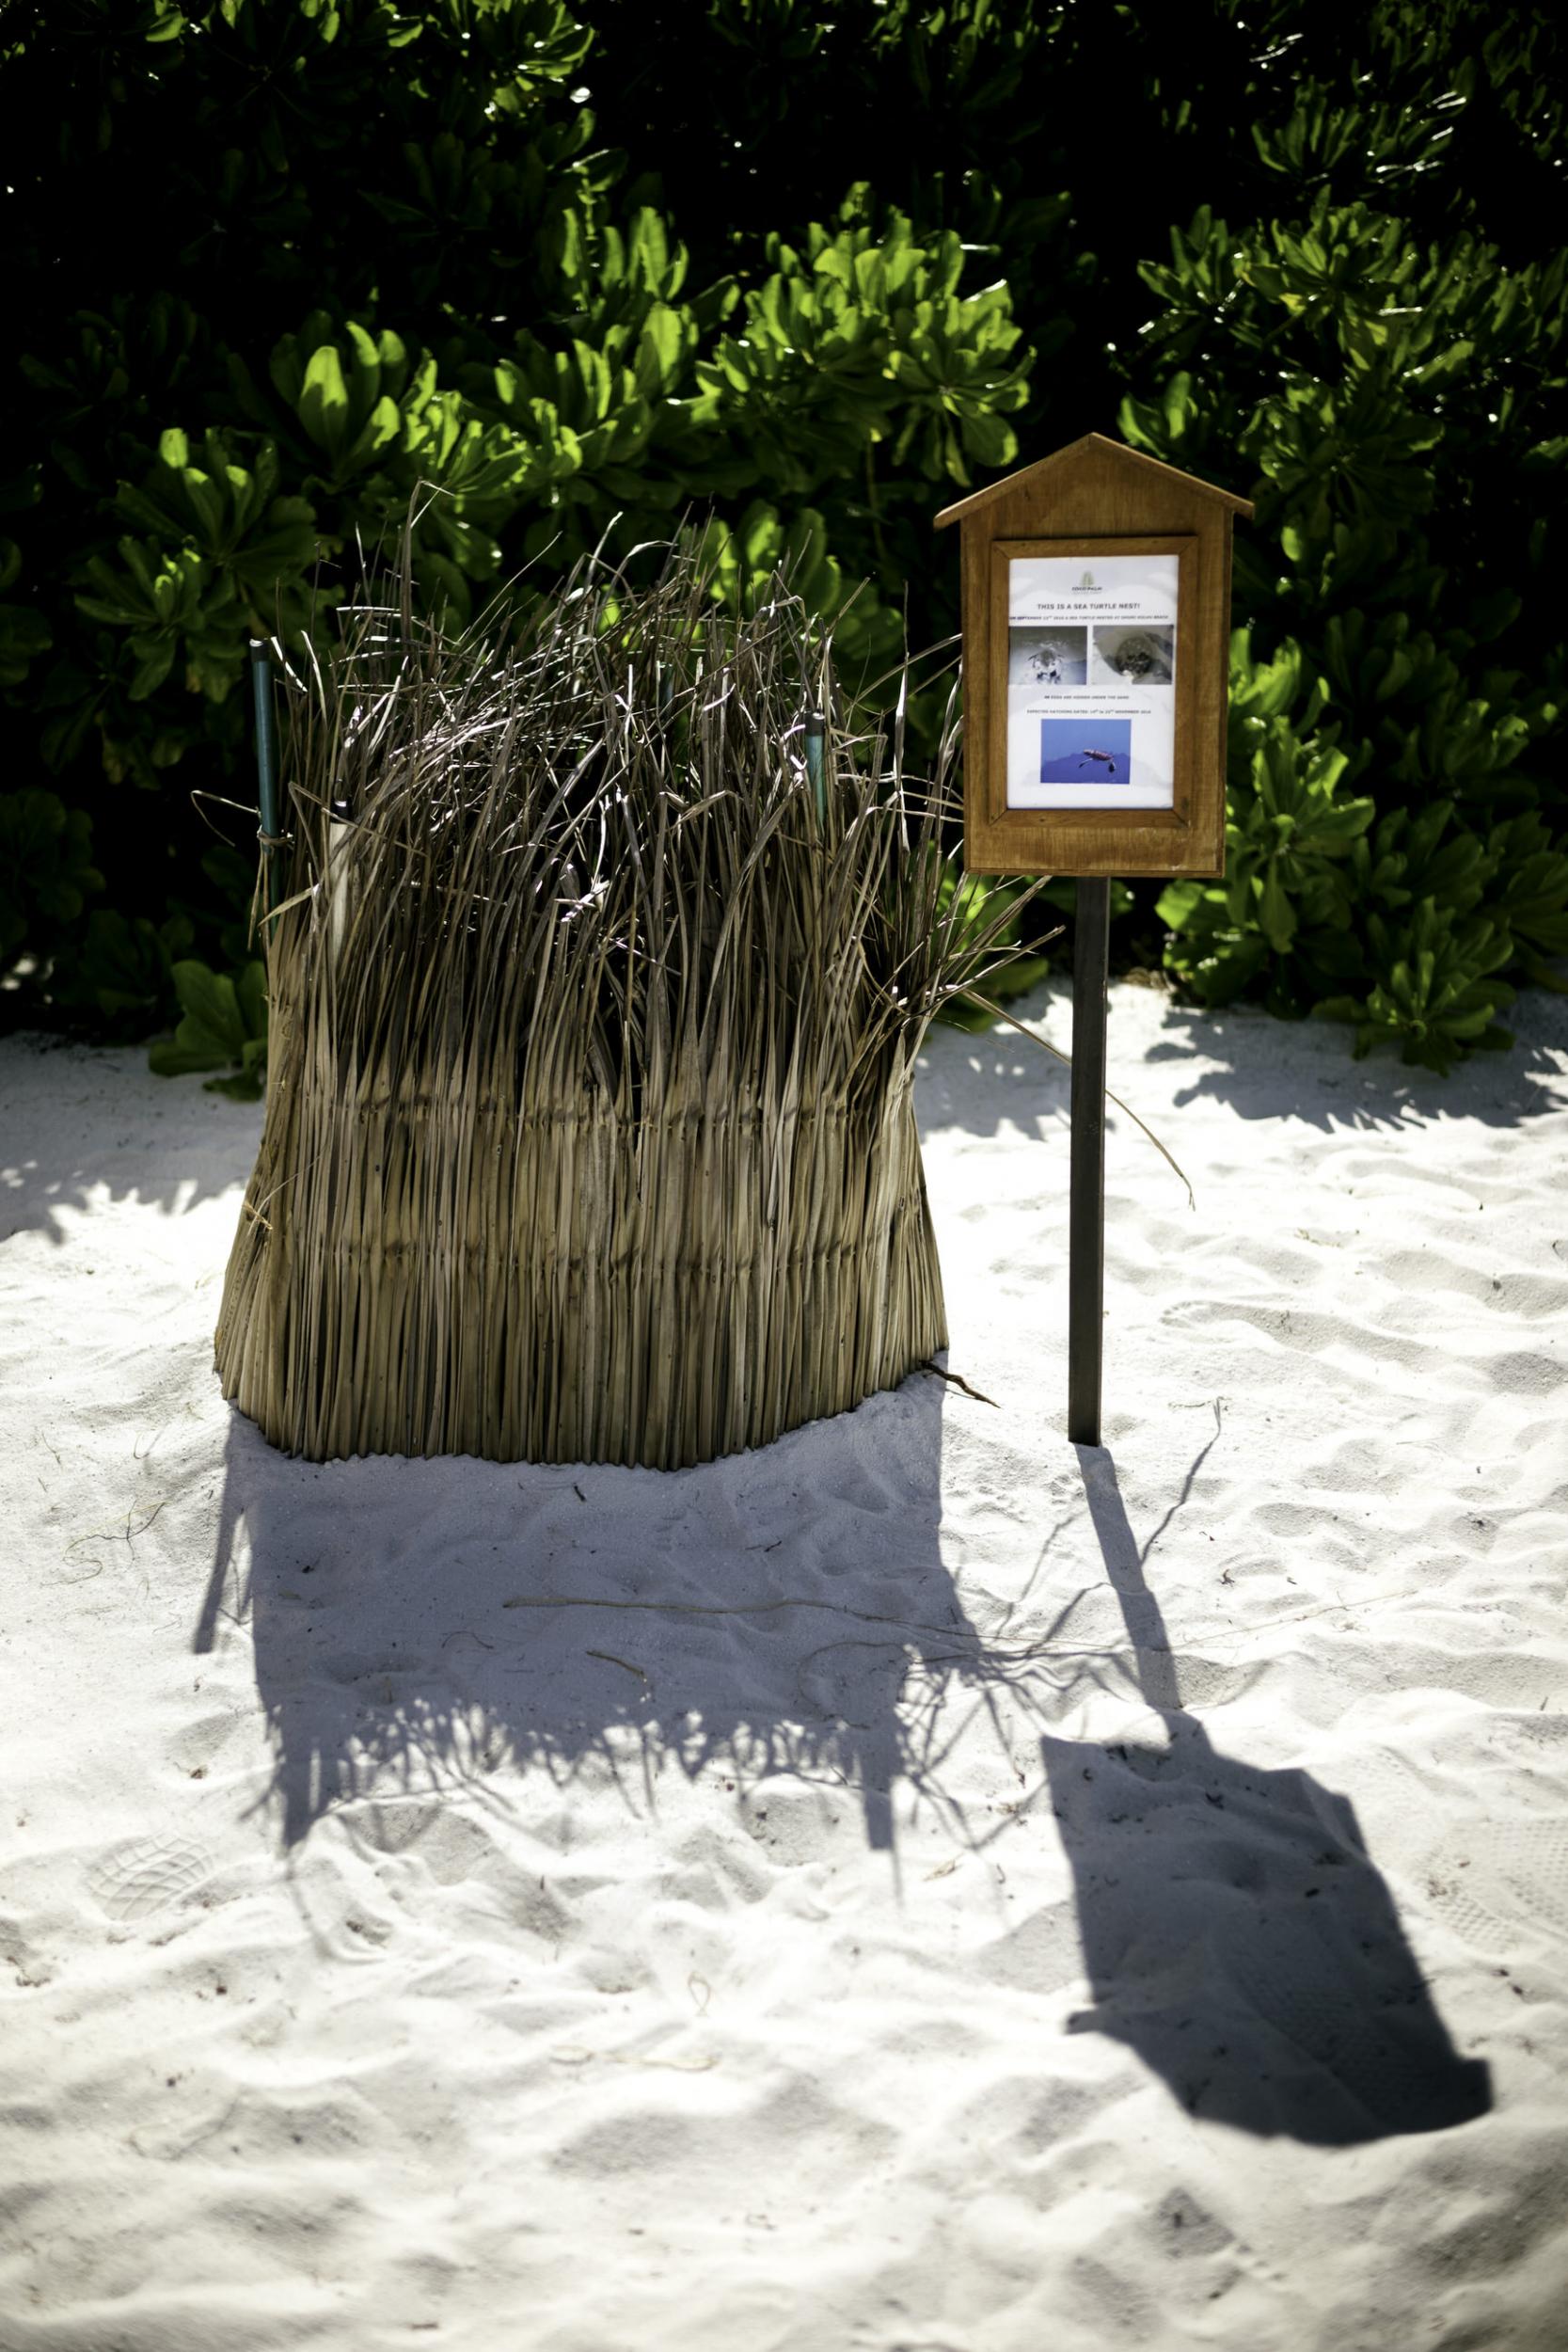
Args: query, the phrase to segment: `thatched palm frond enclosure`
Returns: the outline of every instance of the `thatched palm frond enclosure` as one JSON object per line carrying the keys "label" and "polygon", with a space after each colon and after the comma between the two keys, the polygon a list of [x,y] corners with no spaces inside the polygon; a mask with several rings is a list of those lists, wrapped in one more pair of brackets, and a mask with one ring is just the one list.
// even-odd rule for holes
{"label": "thatched palm frond enclosure", "polygon": [[373,1452],[682,1465],[757,1443],[896,1382],[945,1342],[942,1296],[911,1104],[912,1061],[932,1012],[989,964],[995,928],[968,918],[941,834],[953,804],[957,723],[951,712],[936,776],[917,786],[904,771],[902,711],[876,735],[848,739],[830,720],[818,775],[807,756],[807,710],[834,710],[831,647],[784,580],[752,619],[724,617],[695,558],[673,549],[651,588],[589,564],[511,645],[416,620],[400,583],[352,610],[325,672],[289,673],[283,783],[287,828],[267,944],[272,1042],[264,1133],[228,1271],[215,1351],[225,1391],[281,1447],[315,1459]]}

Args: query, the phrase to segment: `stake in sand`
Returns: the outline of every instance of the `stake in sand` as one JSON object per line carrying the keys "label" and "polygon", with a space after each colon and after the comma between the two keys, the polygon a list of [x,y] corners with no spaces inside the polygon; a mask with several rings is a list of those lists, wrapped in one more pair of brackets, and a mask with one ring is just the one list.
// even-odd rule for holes
{"label": "stake in sand", "polygon": [[341,646],[325,668],[284,671],[283,824],[266,938],[271,1034],[265,1128],[228,1269],[215,1350],[224,1390],[280,1448],[314,1459],[377,1452],[681,1466],[756,1444],[898,1381],[945,1343],[943,1302],[911,1096],[915,1053],[943,999],[984,981],[1011,907],[975,922],[941,830],[957,814],[955,690],[933,778],[916,781],[903,763],[908,668],[891,722],[854,737],[838,724],[831,644],[782,576],[753,619],[725,618],[696,559],[672,550],[652,587],[588,563],[509,645],[415,618],[405,576],[343,616]]}

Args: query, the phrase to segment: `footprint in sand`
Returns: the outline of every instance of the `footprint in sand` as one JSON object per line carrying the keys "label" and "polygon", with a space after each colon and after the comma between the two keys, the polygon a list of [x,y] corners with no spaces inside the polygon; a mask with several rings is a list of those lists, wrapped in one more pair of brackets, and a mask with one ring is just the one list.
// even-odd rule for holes
{"label": "footprint in sand", "polygon": [[181,1900],[214,1875],[214,1864],[204,1849],[173,1835],[127,1840],[106,1850],[90,1866],[86,1876],[89,1891],[107,1915],[120,1920],[140,1919]]}
{"label": "footprint in sand", "polygon": [[37,1989],[51,1982],[56,1972],[55,1964],[25,1934],[19,1920],[12,1915],[0,1912],[0,1970],[8,1970],[16,1986],[24,1990]]}
{"label": "footprint in sand", "polygon": [[1445,1922],[1466,1942],[1488,1951],[1515,1947],[1521,1924],[1553,1940],[1568,1940],[1568,1830],[1553,1820],[1501,1822],[1480,1821],[1452,1833],[1427,1856],[1422,1872],[1429,1899]]}

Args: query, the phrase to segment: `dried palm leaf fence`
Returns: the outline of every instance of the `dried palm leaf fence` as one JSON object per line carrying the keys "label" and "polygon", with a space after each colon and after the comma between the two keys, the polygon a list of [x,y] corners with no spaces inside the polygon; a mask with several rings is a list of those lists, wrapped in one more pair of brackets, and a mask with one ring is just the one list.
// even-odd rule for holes
{"label": "dried palm leaf fence", "polygon": [[942,1295],[911,1102],[912,1060],[936,1009],[991,967],[996,925],[974,920],[941,840],[953,806],[958,724],[952,701],[935,778],[917,784],[903,767],[905,690],[886,727],[851,738],[830,721],[822,761],[807,760],[806,711],[835,708],[831,644],[783,577],[754,618],[726,619],[695,556],[672,548],[651,588],[589,563],[536,615],[520,645],[418,621],[398,580],[349,611],[326,668],[285,671],[284,849],[267,948],[271,1038],[264,1132],[228,1269],[215,1350],[224,1391],[280,1448],[316,1460],[378,1452],[684,1466],[759,1443],[898,1381],[945,1342]]}

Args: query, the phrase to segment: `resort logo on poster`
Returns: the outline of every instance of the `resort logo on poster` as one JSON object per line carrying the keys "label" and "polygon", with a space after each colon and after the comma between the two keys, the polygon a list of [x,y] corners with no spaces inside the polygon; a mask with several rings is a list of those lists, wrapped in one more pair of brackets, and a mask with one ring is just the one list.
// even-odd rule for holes
{"label": "resort logo on poster", "polygon": [[1166,553],[1105,557],[1094,568],[1064,557],[1017,557],[1008,564],[1007,723],[1006,804],[1012,808],[1168,808],[1174,804],[1175,669],[1179,557]]}

